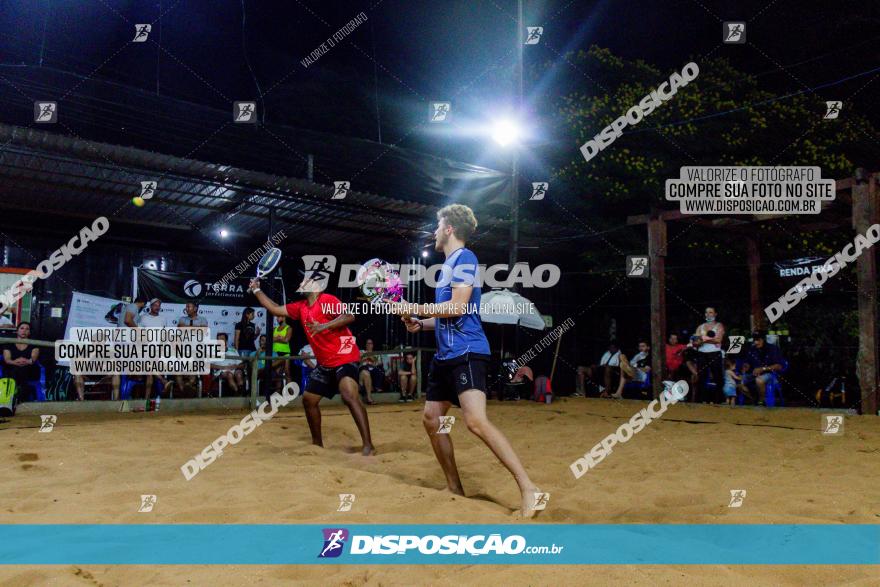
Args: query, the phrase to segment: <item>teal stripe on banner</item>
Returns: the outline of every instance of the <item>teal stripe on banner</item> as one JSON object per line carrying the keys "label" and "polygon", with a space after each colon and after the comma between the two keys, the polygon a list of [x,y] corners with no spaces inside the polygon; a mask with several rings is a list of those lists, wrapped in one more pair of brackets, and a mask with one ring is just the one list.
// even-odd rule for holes
{"label": "teal stripe on banner", "polygon": [[880,525],[558,525],[536,524],[502,525],[222,525],[157,524],[153,525],[0,525],[0,564],[479,564],[880,564]]}

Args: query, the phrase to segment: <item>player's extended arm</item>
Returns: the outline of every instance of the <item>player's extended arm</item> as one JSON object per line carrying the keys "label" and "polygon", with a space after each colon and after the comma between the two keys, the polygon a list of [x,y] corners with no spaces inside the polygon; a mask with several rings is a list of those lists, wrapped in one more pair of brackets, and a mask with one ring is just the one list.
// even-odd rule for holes
{"label": "player's extended arm", "polygon": [[268,312],[274,316],[281,316],[290,318],[285,306],[280,306],[273,301],[264,293],[260,290],[259,285],[260,283],[258,279],[255,279],[250,282],[249,291],[256,297],[258,301]]}
{"label": "player's extended arm", "polygon": [[445,302],[438,304],[409,304],[409,311],[405,312],[416,316],[423,316],[429,318],[449,318],[462,316],[466,314],[473,290],[473,286],[468,285],[452,286],[452,297],[450,301]]}

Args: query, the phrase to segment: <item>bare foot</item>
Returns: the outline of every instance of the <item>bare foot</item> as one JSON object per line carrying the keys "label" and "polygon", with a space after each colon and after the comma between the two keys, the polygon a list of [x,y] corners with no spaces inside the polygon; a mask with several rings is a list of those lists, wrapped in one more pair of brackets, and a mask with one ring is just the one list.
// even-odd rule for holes
{"label": "bare foot", "polygon": [[376,454],[376,452],[373,446],[371,445],[365,445],[362,450],[362,456],[372,456]]}
{"label": "bare foot", "polygon": [[[536,494],[543,494],[537,486],[533,486],[522,491],[521,498],[522,496],[521,516],[525,519],[530,519],[535,517],[541,510],[535,509],[539,502],[539,498]],[[545,501],[543,505],[547,505]]]}
{"label": "bare foot", "polygon": [[444,490],[456,495],[460,495],[459,496],[465,497],[465,494],[463,489],[460,485],[457,487],[448,487]]}

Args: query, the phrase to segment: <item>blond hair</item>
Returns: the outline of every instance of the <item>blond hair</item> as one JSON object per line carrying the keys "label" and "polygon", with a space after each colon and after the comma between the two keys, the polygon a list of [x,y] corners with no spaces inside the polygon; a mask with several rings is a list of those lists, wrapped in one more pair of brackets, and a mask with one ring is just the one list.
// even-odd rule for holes
{"label": "blond hair", "polygon": [[471,208],[465,205],[459,204],[451,204],[440,209],[437,213],[438,220],[445,219],[447,224],[452,227],[456,237],[465,242],[469,239],[476,229],[478,224],[475,216]]}

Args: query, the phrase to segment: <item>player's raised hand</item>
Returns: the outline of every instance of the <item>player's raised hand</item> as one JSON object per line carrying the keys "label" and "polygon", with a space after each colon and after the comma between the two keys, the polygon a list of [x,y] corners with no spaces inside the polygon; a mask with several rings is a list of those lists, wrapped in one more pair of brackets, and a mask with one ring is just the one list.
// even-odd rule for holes
{"label": "player's raised hand", "polygon": [[260,284],[260,280],[257,278],[255,278],[250,281],[248,290],[249,292],[253,292],[254,290],[259,288]]}

